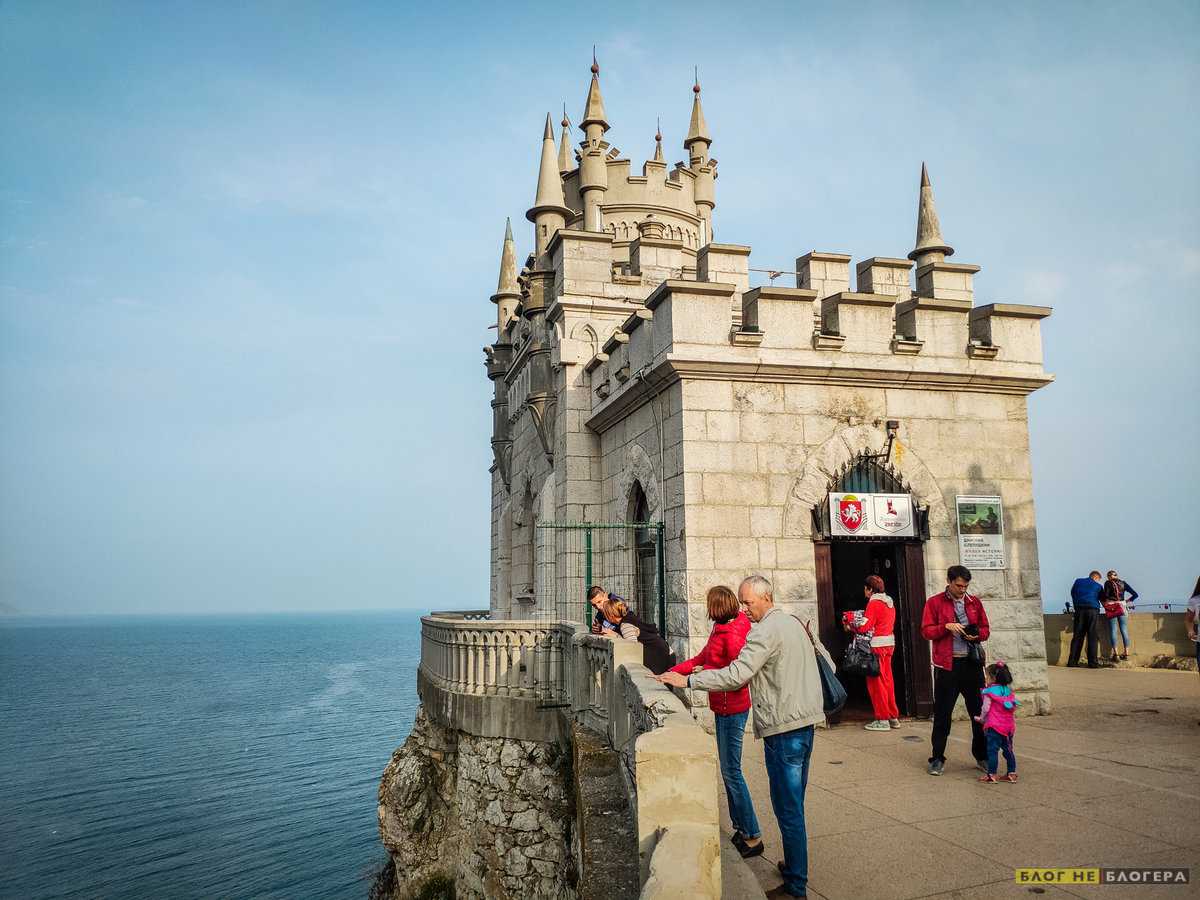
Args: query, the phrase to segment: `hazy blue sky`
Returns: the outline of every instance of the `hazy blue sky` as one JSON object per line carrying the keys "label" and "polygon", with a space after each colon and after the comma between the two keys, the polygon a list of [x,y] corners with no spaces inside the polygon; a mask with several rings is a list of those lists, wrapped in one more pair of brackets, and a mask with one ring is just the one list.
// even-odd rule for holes
{"label": "hazy blue sky", "polygon": [[651,153],[659,113],[669,160],[680,159],[697,63],[720,169],[714,228],[719,239],[753,245],[752,265],[784,268],[809,249],[901,257],[912,247],[919,165],[928,160],[945,236],[961,261],[981,264],[976,300],[1039,303],[1056,308],[1044,328],[1047,367],[1059,380],[1030,401],[1041,562],[1047,605],[1058,606],[1072,576],[1115,565],[1150,599],[1186,597],[1200,569],[1200,363],[1200,124],[1200,8],[1194,3],[733,5],[276,3],[0,3],[0,600],[29,612],[272,610],[487,604],[489,388],[482,362],[505,216],[512,216],[524,256],[544,112],[580,117],[596,42],[612,139],[637,165]]}

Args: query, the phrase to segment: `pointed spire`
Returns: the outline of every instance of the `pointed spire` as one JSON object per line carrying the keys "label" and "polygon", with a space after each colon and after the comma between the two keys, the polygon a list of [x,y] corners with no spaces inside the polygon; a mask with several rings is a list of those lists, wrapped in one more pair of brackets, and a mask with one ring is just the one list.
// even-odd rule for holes
{"label": "pointed spire", "polygon": [[536,197],[533,208],[550,207],[563,208],[565,203],[550,113],[547,113],[545,123]]}
{"label": "pointed spire", "polygon": [[515,242],[513,236],[511,225],[511,219],[507,218],[496,295],[520,295],[520,290],[517,279]]}
{"label": "pointed spire", "polygon": [[945,256],[950,256],[955,252],[943,239],[936,210],[932,187],[924,161],[921,172],[920,193],[915,247],[908,255],[909,259],[916,260],[921,256],[932,253],[939,253]]}
{"label": "pointed spire", "polygon": [[561,123],[562,130],[559,151],[559,169],[560,173],[565,174],[574,168],[572,161],[570,142],[570,128],[571,124],[567,114],[565,101],[563,107],[563,117]]}
{"label": "pointed spire", "polygon": [[656,162],[665,163],[665,159],[662,146],[661,121],[661,117],[658,117],[655,137],[656,145],[653,160]]}
{"label": "pointed spire", "polygon": [[698,79],[698,68],[697,68],[695,81],[692,89],[694,94],[693,104],[688,134],[684,142],[684,147],[690,150],[691,144],[696,141],[704,141],[708,143],[712,141],[704,116],[700,98],[701,88]]}
{"label": "pointed spire", "polygon": [[600,69],[595,54],[595,48],[593,48],[593,62],[591,68],[592,77],[586,101],[584,115],[579,127],[586,129],[589,124],[597,124],[601,126],[601,133],[608,130],[609,125],[607,121],[600,89],[598,76]]}

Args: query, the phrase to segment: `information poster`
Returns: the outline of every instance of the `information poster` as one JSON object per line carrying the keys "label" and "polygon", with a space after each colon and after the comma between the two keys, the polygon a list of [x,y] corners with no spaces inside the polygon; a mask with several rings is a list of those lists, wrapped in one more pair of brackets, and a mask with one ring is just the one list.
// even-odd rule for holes
{"label": "information poster", "polygon": [[995,570],[1005,569],[1005,558],[1002,502],[999,496],[957,496],[956,501],[956,514],[960,548],[960,563],[970,569]]}
{"label": "information poster", "polygon": [[915,535],[912,498],[910,494],[829,493],[829,503],[831,530],[832,536],[849,537],[865,536],[876,537],[910,537]]}

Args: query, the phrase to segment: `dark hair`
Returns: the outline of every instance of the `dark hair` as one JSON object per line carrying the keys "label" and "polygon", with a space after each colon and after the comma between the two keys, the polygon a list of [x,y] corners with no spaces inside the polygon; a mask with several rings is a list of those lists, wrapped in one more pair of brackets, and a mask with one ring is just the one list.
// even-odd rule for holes
{"label": "dark hair", "polygon": [[1011,685],[1013,679],[1010,670],[1005,663],[1001,661],[997,661],[987,666],[986,669],[987,674],[992,683],[1004,686]]}
{"label": "dark hair", "polygon": [[969,583],[972,579],[972,575],[970,571],[967,567],[960,565],[953,565],[948,568],[947,573],[947,581],[952,582],[957,579],[961,578]]}
{"label": "dark hair", "polygon": [[881,577],[877,575],[872,575],[865,577],[864,586],[868,588],[874,593],[885,593],[885,585]]}
{"label": "dark hair", "polygon": [[1099,576],[1104,577],[1100,571],[1096,570],[1092,570],[1089,574],[1089,577]]}
{"label": "dark hair", "polygon": [[587,598],[589,602],[597,596],[597,595],[605,593],[604,589],[597,585],[592,585],[587,592]]}
{"label": "dark hair", "polygon": [[1200,596],[1200,577],[1198,577],[1195,587],[1192,594],[1193,597]]}

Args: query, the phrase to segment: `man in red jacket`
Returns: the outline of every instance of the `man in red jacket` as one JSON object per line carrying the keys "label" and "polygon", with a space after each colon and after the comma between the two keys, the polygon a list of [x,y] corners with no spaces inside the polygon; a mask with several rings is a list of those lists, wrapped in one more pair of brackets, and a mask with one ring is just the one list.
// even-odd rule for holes
{"label": "man in red jacket", "polygon": [[974,719],[981,713],[984,682],[982,644],[989,638],[990,628],[982,602],[967,592],[972,575],[965,566],[955,565],[947,570],[947,589],[928,598],[923,611],[921,630],[922,636],[931,641],[931,653],[934,670],[934,718],[932,734],[932,751],[927,770],[929,775],[942,776],[945,762],[945,749],[951,726],[951,716],[959,694],[963,696],[972,728],[972,754],[981,770],[986,771],[986,741],[981,725]]}

